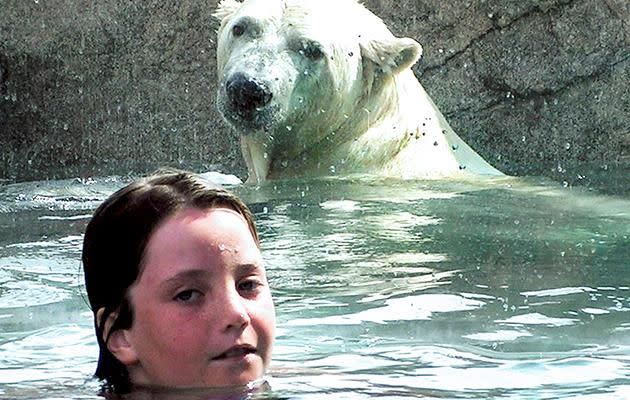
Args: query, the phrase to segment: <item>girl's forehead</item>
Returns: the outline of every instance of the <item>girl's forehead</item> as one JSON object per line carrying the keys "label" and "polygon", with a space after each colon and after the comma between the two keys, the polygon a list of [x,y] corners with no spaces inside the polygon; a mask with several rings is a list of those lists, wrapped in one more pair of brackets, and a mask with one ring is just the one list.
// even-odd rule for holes
{"label": "girl's forehead", "polygon": [[155,264],[160,265],[167,260],[177,263],[196,260],[195,262],[200,263],[201,258],[214,259],[221,254],[233,253],[251,257],[260,251],[250,226],[244,216],[231,208],[223,207],[214,207],[212,208],[186,208],[178,211],[163,221],[150,236],[145,248],[140,270],[139,277],[149,265]]}
{"label": "girl's forehead", "polygon": [[235,240],[240,243],[245,238],[254,238],[250,225],[243,215],[233,209],[225,207],[214,207],[212,208],[186,208],[178,211],[163,221],[150,236],[146,251],[150,251],[156,246],[164,245],[170,247],[179,243],[181,249],[200,241],[225,240]]}
{"label": "girl's forehead", "polygon": [[227,206],[217,206],[215,207],[204,208],[196,207],[186,207],[178,211],[168,219],[179,218],[203,218],[208,216],[221,215],[231,215],[236,217],[246,222],[244,216],[240,213],[233,209]]}

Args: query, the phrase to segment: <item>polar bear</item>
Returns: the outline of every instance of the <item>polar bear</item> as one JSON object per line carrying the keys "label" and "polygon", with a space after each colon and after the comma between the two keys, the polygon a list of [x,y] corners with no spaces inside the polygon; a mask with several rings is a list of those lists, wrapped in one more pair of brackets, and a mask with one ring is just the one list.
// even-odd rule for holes
{"label": "polar bear", "polygon": [[242,151],[248,170],[248,183],[260,184],[268,179],[296,176],[363,173],[404,178],[438,178],[468,175],[502,175],[456,135],[409,68],[421,57],[422,47],[413,39],[395,37],[380,19],[355,0],[222,0],[213,15],[220,20],[217,51],[218,88],[217,105],[222,115],[239,134]]}

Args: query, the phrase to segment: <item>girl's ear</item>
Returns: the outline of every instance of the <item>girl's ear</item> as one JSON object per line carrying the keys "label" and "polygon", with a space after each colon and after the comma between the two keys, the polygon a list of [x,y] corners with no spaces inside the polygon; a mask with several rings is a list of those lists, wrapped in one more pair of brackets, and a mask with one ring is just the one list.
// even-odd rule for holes
{"label": "girl's ear", "polygon": [[110,352],[124,365],[129,366],[138,362],[137,354],[133,346],[127,338],[128,330],[119,329],[111,333],[107,345]]}
{"label": "girl's ear", "polygon": [[96,318],[99,326],[104,322],[103,333],[103,341],[105,342],[108,349],[121,363],[127,366],[137,363],[138,359],[136,352],[132,344],[127,338],[128,330],[124,329],[119,329],[109,333],[118,316],[117,312],[110,313],[105,322],[102,321],[103,314],[105,309],[102,308],[97,311]]}

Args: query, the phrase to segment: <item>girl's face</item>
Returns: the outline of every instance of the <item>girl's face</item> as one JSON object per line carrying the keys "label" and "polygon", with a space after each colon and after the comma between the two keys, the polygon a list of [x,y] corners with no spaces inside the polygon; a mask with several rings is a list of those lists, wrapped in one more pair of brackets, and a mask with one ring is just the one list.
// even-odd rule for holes
{"label": "girl's face", "polygon": [[130,288],[130,300],[133,313],[133,322],[130,329],[114,332],[108,344],[117,358],[127,366],[133,384],[179,387],[221,387],[246,384],[262,377],[270,361],[275,327],[275,312],[260,252],[244,218],[235,211],[225,208],[185,209],[166,219],[151,236],[147,245],[141,274]]}

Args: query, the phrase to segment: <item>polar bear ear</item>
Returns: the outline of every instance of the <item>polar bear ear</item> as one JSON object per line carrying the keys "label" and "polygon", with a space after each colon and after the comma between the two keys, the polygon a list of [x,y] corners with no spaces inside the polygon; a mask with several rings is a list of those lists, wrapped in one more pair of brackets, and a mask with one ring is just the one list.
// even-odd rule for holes
{"label": "polar bear ear", "polygon": [[365,43],[361,43],[361,51],[363,60],[374,63],[379,71],[386,75],[399,73],[399,72],[411,67],[420,57],[422,53],[422,46],[414,40],[409,38],[394,38],[390,40],[375,40]]}
{"label": "polar bear ear", "polygon": [[242,3],[236,0],[222,0],[218,5],[216,10],[212,15],[220,21],[224,21],[227,18],[235,14],[242,5]]}

